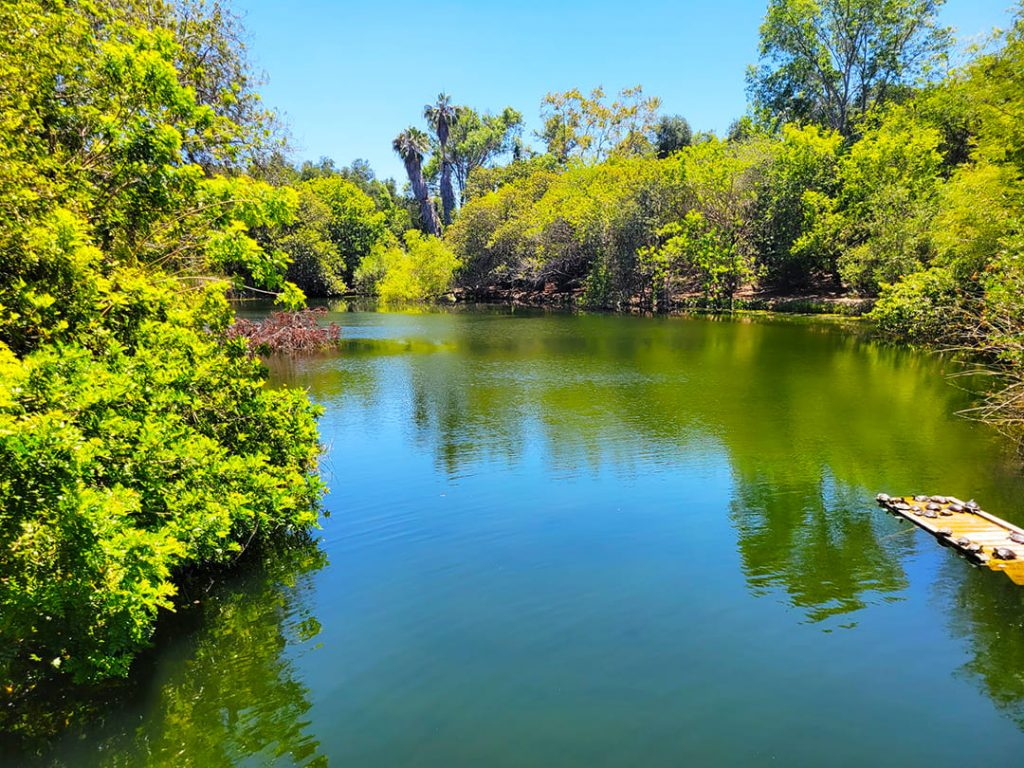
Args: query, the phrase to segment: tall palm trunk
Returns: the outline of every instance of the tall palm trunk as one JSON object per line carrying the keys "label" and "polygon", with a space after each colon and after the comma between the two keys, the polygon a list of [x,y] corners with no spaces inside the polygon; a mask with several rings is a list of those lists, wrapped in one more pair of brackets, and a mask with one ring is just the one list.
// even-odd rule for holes
{"label": "tall palm trunk", "polygon": [[449,132],[448,120],[443,117],[438,120],[437,130],[441,153],[441,167],[440,186],[443,220],[446,226],[452,222],[452,213],[455,207],[455,199],[452,182],[452,166],[447,154],[447,143]]}
{"label": "tall palm trunk", "polygon": [[414,197],[419,203],[422,218],[427,231],[434,236],[440,236],[441,229],[436,212],[430,199],[427,186],[422,173],[421,158],[415,153],[403,159]]}
{"label": "tall palm trunk", "polygon": [[456,204],[452,181],[452,170],[451,163],[446,160],[442,161],[440,184],[440,189],[444,222],[446,226],[452,222],[452,214]]}

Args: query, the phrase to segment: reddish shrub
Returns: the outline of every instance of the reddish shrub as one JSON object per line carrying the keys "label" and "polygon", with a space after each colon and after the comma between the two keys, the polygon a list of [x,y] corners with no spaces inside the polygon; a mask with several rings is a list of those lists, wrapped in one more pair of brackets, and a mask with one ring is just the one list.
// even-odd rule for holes
{"label": "reddish shrub", "polygon": [[279,311],[258,322],[238,317],[228,331],[229,338],[246,337],[250,342],[251,347],[263,353],[279,353],[290,354],[320,351],[336,346],[342,337],[340,327],[335,323],[321,323],[320,319],[328,313],[324,307],[294,311]]}

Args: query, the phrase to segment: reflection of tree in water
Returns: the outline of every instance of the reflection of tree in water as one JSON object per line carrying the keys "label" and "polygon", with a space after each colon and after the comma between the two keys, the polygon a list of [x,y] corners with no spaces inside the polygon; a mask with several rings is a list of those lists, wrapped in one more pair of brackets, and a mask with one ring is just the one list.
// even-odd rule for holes
{"label": "reflection of tree in water", "polygon": [[857,610],[865,606],[865,592],[893,593],[906,587],[906,578],[893,551],[897,541],[883,542],[876,529],[877,517],[863,508],[863,496],[859,489],[839,486],[823,478],[819,476],[781,485],[761,477],[739,478],[731,515],[738,534],[738,545],[746,578],[754,592],[765,593],[776,588],[784,589],[795,606],[804,610],[811,621],[818,621]]}
{"label": "reflection of tree in water", "polygon": [[953,634],[966,642],[972,657],[958,673],[978,683],[984,693],[1004,712],[1024,729],[1024,590],[1002,575],[983,568],[971,568],[959,558],[950,556],[938,583],[938,596],[947,607]]}
{"label": "reflection of tree in water", "polygon": [[129,704],[108,714],[100,727],[86,720],[82,730],[100,729],[81,744],[72,732],[63,741],[52,764],[64,766],[231,766],[255,759],[259,765],[326,766],[326,757],[320,754],[318,740],[308,731],[310,702],[307,689],[295,676],[285,648],[314,638],[320,626],[303,601],[311,573],[326,564],[326,557],[314,542],[281,544],[261,558],[253,558],[238,576],[204,596],[199,616],[192,617],[199,627],[191,636],[164,638],[155,654],[156,668],[138,675],[143,677]]}

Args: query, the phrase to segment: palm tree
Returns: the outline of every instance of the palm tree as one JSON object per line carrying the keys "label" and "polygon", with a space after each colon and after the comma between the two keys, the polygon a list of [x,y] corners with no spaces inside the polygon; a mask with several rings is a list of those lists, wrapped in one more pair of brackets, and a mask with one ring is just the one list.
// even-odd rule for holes
{"label": "palm tree", "polygon": [[425,226],[430,234],[440,236],[440,225],[437,214],[429,197],[427,186],[422,173],[422,157],[429,147],[429,141],[427,135],[422,131],[414,127],[409,127],[395,138],[393,142],[393,148],[403,161],[407,172],[414,196],[420,205],[421,215]]}
{"label": "palm tree", "polygon": [[458,120],[459,108],[451,104],[450,97],[444,93],[440,93],[435,104],[429,104],[424,107],[424,116],[430,126],[436,134],[440,148],[441,169],[440,188],[443,218],[445,225],[451,224],[452,213],[455,207],[455,199],[452,183],[452,165],[447,148],[450,127]]}

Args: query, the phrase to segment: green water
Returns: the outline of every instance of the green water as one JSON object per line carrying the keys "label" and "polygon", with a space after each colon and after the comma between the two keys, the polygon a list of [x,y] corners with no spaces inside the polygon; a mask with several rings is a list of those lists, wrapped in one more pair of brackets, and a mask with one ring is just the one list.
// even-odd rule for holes
{"label": "green water", "polygon": [[977,499],[994,513],[1024,522],[1024,484],[1008,446],[986,428],[954,416],[968,401],[936,356],[887,347],[823,322],[547,315],[490,310],[423,314],[337,313],[346,340],[341,354],[273,364],[274,378],[304,387],[327,408],[322,423],[330,513],[317,546],[294,548],[203,593],[95,720],[70,730],[44,761],[69,766],[229,765],[404,766],[954,765],[990,759],[1013,765],[1024,744],[1024,592],[1001,575],[976,569],[875,508],[874,493],[942,493]]}

